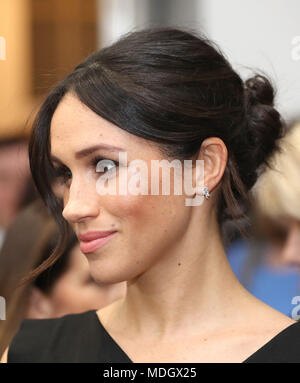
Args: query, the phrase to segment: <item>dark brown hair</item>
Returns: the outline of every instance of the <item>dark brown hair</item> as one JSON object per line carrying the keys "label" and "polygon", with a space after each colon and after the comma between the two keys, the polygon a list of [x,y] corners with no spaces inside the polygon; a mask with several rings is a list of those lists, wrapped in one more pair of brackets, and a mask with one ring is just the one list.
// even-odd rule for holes
{"label": "dark brown hair", "polygon": [[38,190],[59,224],[61,236],[58,247],[48,260],[29,277],[33,277],[45,268],[54,263],[61,253],[67,237],[68,226],[61,213],[62,209],[61,203],[55,198],[51,189],[51,169],[49,132],[52,117],[59,103],[67,92],[72,92],[82,102],[98,115],[130,133],[155,142],[167,158],[188,159],[197,155],[204,139],[215,136],[221,138],[227,147],[229,156],[219,195],[218,206],[218,220],[221,226],[228,219],[237,219],[245,214],[245,207],[249,202],[248,192],[256,181],[259,170],[276,147],[276,140],[283,134],[283,126],[280,115],[273,107],[274,91],[268,79],[261,75],[256,75],[244,83],[228,62],[217,46],[204,37],[187,31],[171,28],[152,28],[127,34],[110,46],[91,54],[51,91],[42,105],[34,123],[30,144],[30,161],[32,173]]}

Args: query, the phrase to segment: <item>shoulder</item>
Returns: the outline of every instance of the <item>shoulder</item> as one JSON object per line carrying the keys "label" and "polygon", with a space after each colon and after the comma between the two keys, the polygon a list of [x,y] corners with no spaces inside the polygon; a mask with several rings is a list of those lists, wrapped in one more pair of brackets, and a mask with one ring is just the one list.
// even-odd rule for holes
{"label": "shoulder", "polygon": [[291,362],[295,361],[300,362],[300,353],[294,351],[300,348],[300,323],[294,320],[251,295],[250,305],[243,312],[244,319],[247,318],[247,327],[242,326],[241,332],[243,340],[241,343],[241,349],[244,355],[249,355],[243,361],[248,362],[261,363]]}
{"label": "shoulder", "polygon": [[246,360],[245,362],[264,363],[300,363],[300,321],[294,321],[289,318],[284,322],[285,324],[281,329],[276,331],[265,344]]}
{"label": "shoulder", "polygon": [[83,352],[89,357],[89,351],[91,348],[94,338],[91,334],[94,322],[93,310],[78,314],[70,314],[59,318],[43,319],[24,319],[21,324],[9,347],[7,358],[8,363],[64,362],[76,362],[84,359]]}

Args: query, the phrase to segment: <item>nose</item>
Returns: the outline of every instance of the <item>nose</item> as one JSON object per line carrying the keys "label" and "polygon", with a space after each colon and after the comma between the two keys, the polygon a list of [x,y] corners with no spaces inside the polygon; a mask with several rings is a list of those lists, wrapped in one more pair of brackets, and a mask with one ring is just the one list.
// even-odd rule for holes
{"label": "nose", "polygon": [[63,216],[70,224],[84,221],[84,220],[97,217],[99,213],[99,206],[96,200],[96,197],[91,194],[88,189],[83,183],[77,183],[72,182],[69,191],[62,214]]}
{"label": "nose", "polygon": [[281,255],[283,262],[289,265],[294,265],[299,266],[300,264],[300,222],[296,221],[294,221],[290,226],[287,239],[284,245],[282,250]]}

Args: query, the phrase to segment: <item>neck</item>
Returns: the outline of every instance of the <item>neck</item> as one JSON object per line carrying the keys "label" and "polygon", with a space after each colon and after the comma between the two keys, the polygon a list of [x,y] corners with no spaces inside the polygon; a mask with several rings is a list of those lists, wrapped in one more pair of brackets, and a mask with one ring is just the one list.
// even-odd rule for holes
{"label": "neck", "polygon": [[181,243],[175,246],[165,255],[149,270],[135,279],[127,283],[127,293],[121,304],[121,316],[134,332],[143,335],[149,332],[150,327],[152,337],[161,338],[183,333],[192,335],[197,328],[194,323],[204,324],[206,327],[205,331],[209,331],[209,328],[224,327],[225,322],[232,323],[232,319],[237,317],[237,312],[241,312],[241,301],[248,294],[235,277],[228,262],[219,231],[217,223],[213,220],[202,228],[196,225],[190,226],[198,229],[193,232],[187,229],[188,237],[182,238]]}

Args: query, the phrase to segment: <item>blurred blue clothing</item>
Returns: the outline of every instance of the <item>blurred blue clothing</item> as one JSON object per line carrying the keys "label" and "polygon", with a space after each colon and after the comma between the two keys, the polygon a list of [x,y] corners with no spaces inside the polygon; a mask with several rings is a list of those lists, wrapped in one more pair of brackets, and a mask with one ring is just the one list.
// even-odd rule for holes
{"label": "blurred blue clothing", "polygon": [[[277,310],[290,317],[292,317],[292,310],[296,307],[296,303],[292,303],[293,296],[300,296],[299,271],[294,267],[284,267],[280,269],[276,269],[270,265],[261,256],[250,272],[250,277],[247,284],[242,280],[245,267],[249,261],[249,259],[252,255],[250,244],[240,239],[234,242],[226,251],[229,262],[235,275],[245,288],[256,297]],[[300,298],[299,297],[298,302],[299,304]]]}

